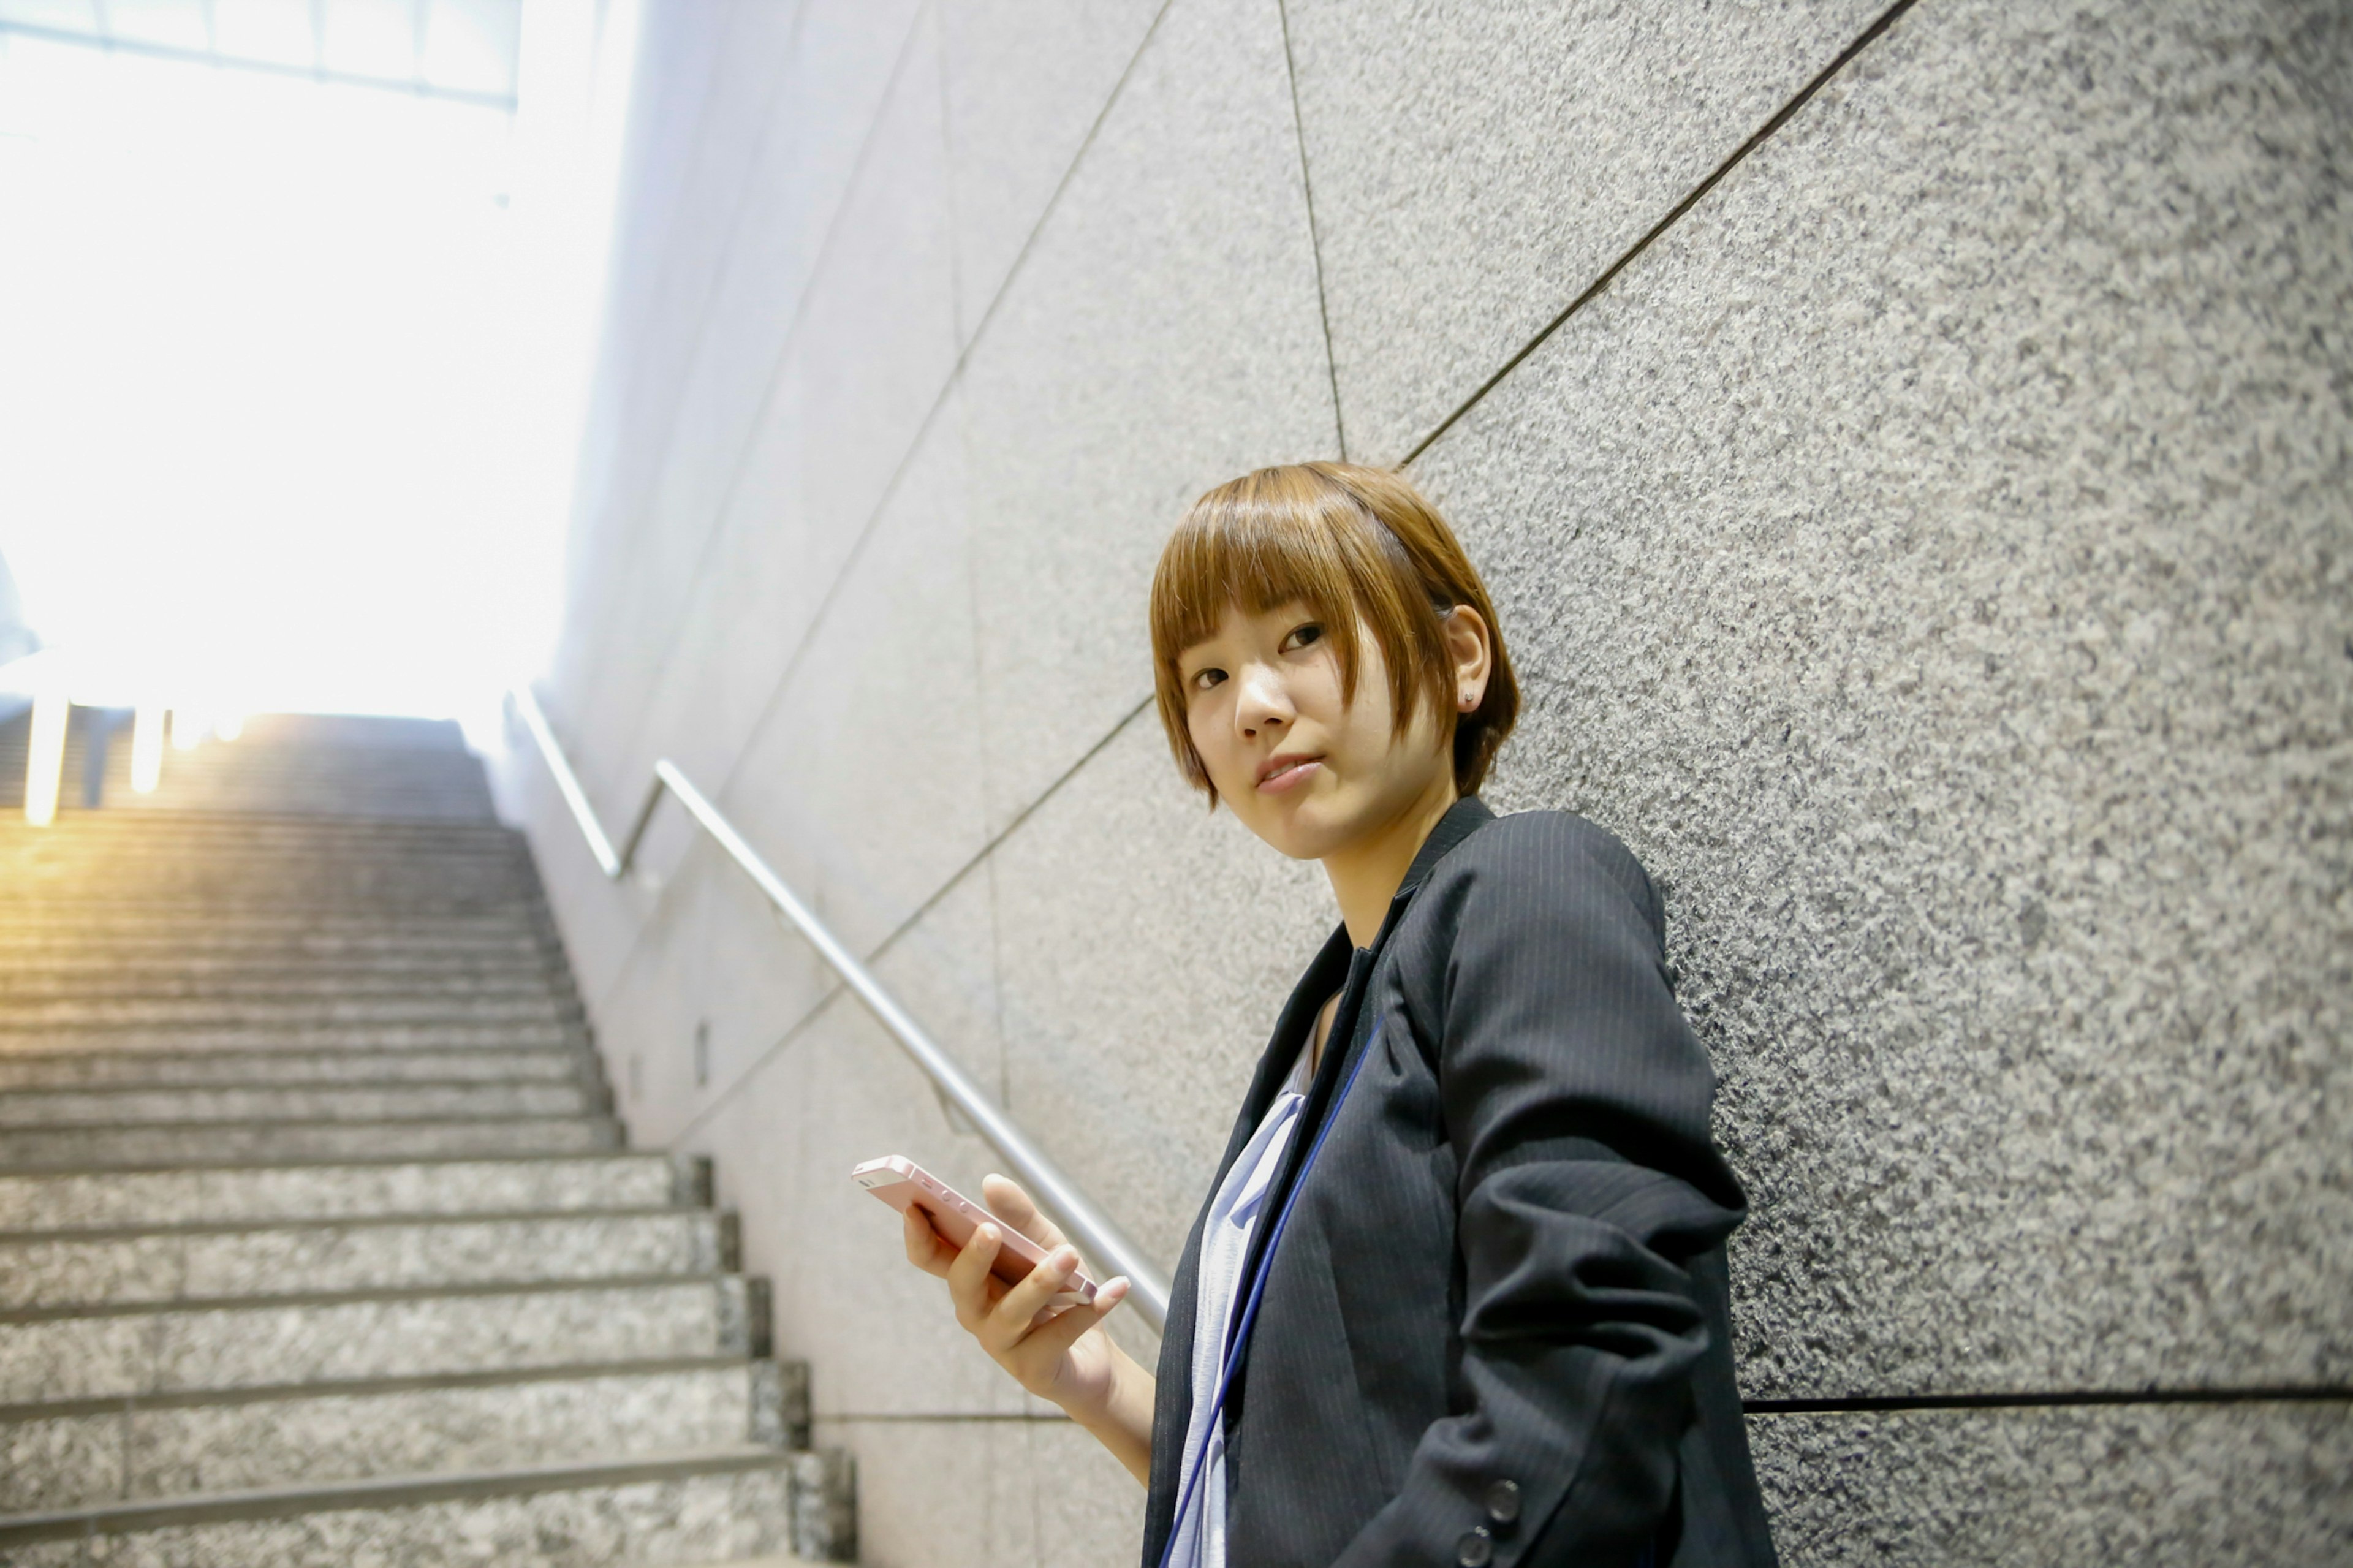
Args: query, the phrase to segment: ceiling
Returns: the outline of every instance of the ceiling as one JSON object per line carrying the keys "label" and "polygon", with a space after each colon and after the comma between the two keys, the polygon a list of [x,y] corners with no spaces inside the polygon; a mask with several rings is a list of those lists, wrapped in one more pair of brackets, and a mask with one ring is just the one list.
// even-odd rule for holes
{"label": "ceiling", "polygon": [[520,0],[0,0],[0,32],[132,53],[447,98],[512,111],[516,89]]}

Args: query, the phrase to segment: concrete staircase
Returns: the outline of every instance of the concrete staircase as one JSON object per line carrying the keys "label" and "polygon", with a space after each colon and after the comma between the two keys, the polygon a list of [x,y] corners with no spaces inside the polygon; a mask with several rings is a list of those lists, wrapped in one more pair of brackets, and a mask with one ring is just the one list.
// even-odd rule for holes
{"label": "concrete staircase", "polygon": [[713,1210],[707,1164],[625,1149],[522,843],[491,820],[152,809],[68,812],[46,830],[0,822],[0,1564],[504,1564],[608,1568],[853,1555],[847,1461],[808,1450],[805,1371],[770,1358],[762,1282],[737,1273],[731,1215]]}

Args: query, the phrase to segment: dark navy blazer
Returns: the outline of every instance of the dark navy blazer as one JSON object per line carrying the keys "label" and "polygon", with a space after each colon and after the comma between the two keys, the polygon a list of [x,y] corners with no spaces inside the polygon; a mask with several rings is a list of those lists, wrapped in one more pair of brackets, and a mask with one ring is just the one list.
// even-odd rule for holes
{"label": "dark navy blazer", "polygon": [[[1230,1568],[1634,1564],[1650,1547],[1660,1568],[1769,1568],[1775,1561],[1733,1377],[1724,1243],[1746,1213],[1743,1194],[1710,1137],[1714,1075],[1670,990],[1659,896],[1633,855],[1606,830],[1564,812],[1496,817],[1473,796],[1450,809],[1421,849],[1369,951],[1335,931],[1283,1008],[1220,1163],[1218,1184],[1264,1115],[1327,997],[1343,994],[1301,1124],[1261,1214],[1278,1213],[1346,1074],[1363,1060],[1274,1257],[1252,1340],[1227,1409]],[[1187,1420],[1201,1225],[1198,1220],[1176,1278],[1160,1360],[1143,1563],[1154,1568],[1171,1527]],[[1273,1226],[1259,1226],[1245,1279]]]}

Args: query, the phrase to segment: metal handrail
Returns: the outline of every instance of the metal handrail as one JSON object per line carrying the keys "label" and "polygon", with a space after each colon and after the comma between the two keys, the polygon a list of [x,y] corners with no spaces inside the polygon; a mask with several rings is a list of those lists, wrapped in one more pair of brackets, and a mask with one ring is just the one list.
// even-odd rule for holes
{"label": "metal handrail", "polygon": [[659,760],[634,822],[620,849],[616,853],[531,690],[520,686],[510,694],[512,702],[533,738],[596,863],[610,881],[626,879],[656,809],[664,795],[671,795],[783,916],[797,929],[930,1079],[939,1092],[964,1115],[1076,1245],[1131,1281],[1130,1300],[1156,1331],[1165,1324],[1169,1285],[1144,1252],[1082,1193],[980,1089],[748,844],[711,802],[667,759]]}

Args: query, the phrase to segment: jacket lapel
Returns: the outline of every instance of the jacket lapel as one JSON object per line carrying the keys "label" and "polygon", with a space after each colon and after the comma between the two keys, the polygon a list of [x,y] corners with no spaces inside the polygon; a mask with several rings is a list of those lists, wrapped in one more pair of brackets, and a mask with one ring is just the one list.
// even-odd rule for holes
{"label": "jacket lapel", "polygon": [[[1299,1121],[1260,1212],[1270,1218],[1253,1230],[1240,1278],[1253,1279],[1274,1234],[1273,1216],[1279,1214],[1356,1057],[1367,1047],[1364,1005],[1371,978],[1404,911],[1440,858],[1494,816],[1474,795],[1451,805],[1425,839],[1392,901],[1370,949],[1348,950],[1345,925],[1336,931],[1302,985],[1294,990],[1253,1085],[1252,1099],[1230,1142],[1227,1160],[1230,1164],[1262,1117],[1293,1058],[1282,1050],[1287,1025],[1294,1048],[1338,976],[1324,977],[1324,965],[1339,952],[1346,952],[1345,983],[1327,1041]],[[1239,1375],[1228,1405],[1229,1417],[1239,1407],[1242,1380]],[[1229,1324],[1229,1352],[1231,1334],[1240,1326],[1238,1313]]]}
{"label": "jacket lapel", "polygon": [[[1403,910],[1438,860],[1493,815],[1473,795],[1450,808],[1416,855],[1372,950],[1359,953],[1351,947],[1345,926],[1336,927],[1305,971],[1280,1014],[1208,1192],[1213,1197],[1272,1102],[1321,1007],[1336,988],[1344,992],[1331,1037],[1345,1047],[1326,1050],[1311,1088],[1308,1103],[1264,1212],[1279,1213],[1314,1134],[1359,1047],[1354,1037],[1375,963]],[[1177,1455],[1191,1413],[1191,1389],[1185,1380],[1198,1317],[1197,1293],[1202,1218],[1197,1217],[1176,1272],[1159,1365],[1164,1380],[1155,1403],[1155,1460],[1147,1502],[1146,1552],[1155,1552],[1164,1542],[1176,1502]],[[1256,1268],[1271,1223],[1258,1231],[1244,1272]],[[1226,1417],[1229,1424],[1239,1409],[1240,1382],[1229,1397]]]}

